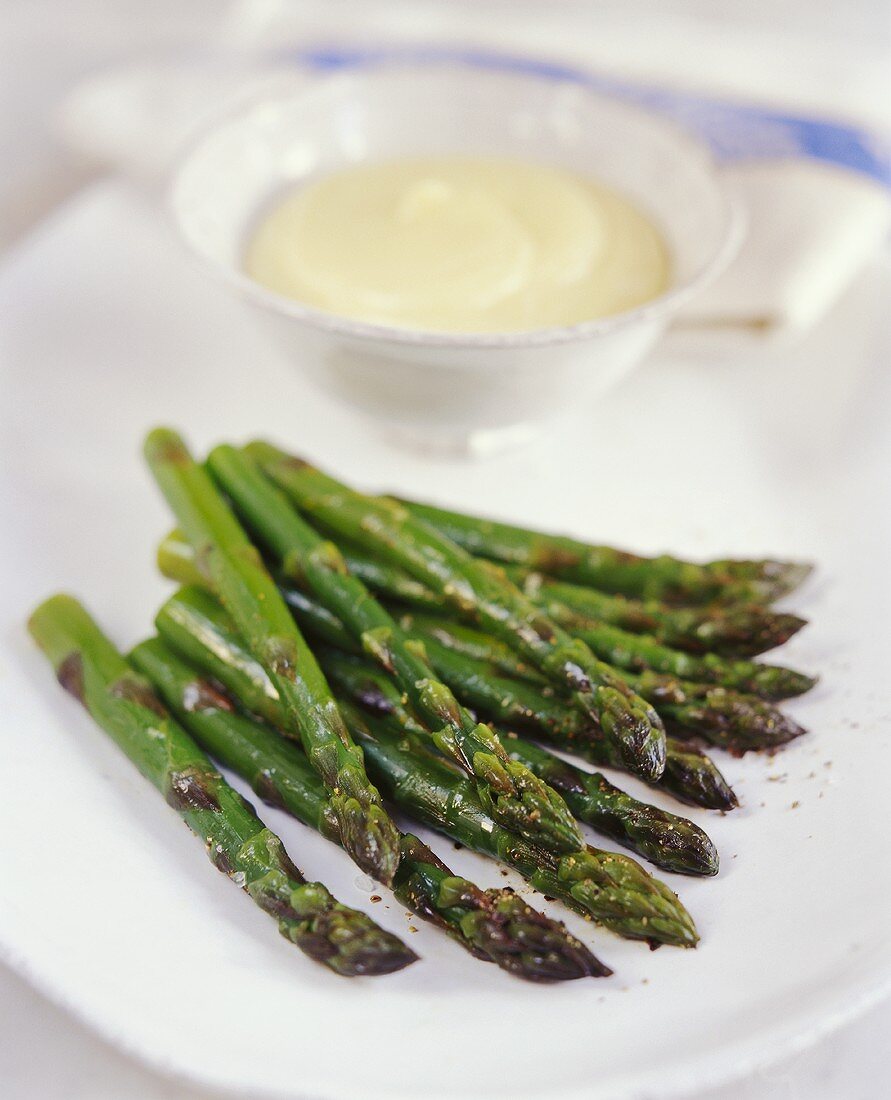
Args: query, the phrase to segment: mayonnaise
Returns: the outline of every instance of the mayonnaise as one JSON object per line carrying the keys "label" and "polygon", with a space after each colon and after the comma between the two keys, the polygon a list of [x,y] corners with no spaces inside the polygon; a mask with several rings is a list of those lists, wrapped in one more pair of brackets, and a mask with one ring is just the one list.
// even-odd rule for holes
{"label": "mayonnaise", "polygon": [[509,160],[451,156],[372,163],[345,169],[296,190],[277,201],[261,219],[248,245],[245,264],[248,275],[272,291],[330,312],[365,321],[415,329],[461,332],[510,332],[573,324],[627,310],[661,293],[668,284],[669,262],[665,242],[649,219],[624,197],[598,183],[561,169]]}

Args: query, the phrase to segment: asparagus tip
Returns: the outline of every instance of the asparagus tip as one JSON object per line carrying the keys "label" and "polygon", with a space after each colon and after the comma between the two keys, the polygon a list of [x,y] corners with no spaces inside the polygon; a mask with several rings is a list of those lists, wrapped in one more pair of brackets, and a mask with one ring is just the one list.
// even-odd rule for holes
{"label": "asparagus tip", "polygon": [[809,562],[772,562],[767,564],[775,568],[766,570],[767,579],[772,580],[775,584],[778,595],[789,593],[801,586],[804,582],[814,571],[814,564]]}
{"label": "asparagus tip", "polygon": [[339,831],[343,847],[360,868],[377,880],[391,886],[398,867],[400,855],[400,835],[384,809],[376,804],[363,805],[357,798],[331,795],[331,803],[339,823]]}
{"label": "asparagus tip", "polygon": [[[562,797],[526,767],[513,759],[504,763],[496,762],[509,774],[514,794],[493,794],[490,785],[480,785],[479,793],[495,819],[509,829],[528,840],[558,853],[576,851],[583,844],[583,837],[579,826]],[[479,752],[474,755],[474,773],[485,781],[487,777],[485,758],[489,755]]]}
{"label": "asparagus tip", "polygon": [[627,856],[590,847],[565,859],[561,865],[560,877],[569,884],[570,894],[594,919],[622,936],[646,941],[652,946],[661,944],[688,947],[694,947],[699,939],[693,920],[678,898],[666,885],[647,873],[636,861]]}
{"label": "asparagus tip", "polygon": [[604,731],[619,744],[622,757],[629,771],[651,782],[657,781],[663,774],[666,764],[666,750],[664,732],[661,721],[653,708],[639,700],[638,701],[613,687],[602,687],[597,690],[597,705],[599,709],[599,721]]}
{"label": "asparagus tip", "polygon": [[484,892],[489,906],[476,912],[464,924],[475,945],[502,968],[526,980],[541,982],[575,980],[586,977],[605,977],[612,974],[612,970],[604,964],[560,922],[551,919],[534,909],[510,889],[491,889]]}
{"label": "asparagus tip", "polygon": [[298,911],[307,901],[312,909],[317,910],[319,896],[323,899],[321,908],[299,926],[282,922],[281,929],[283,935],[292,940],[308,955],[343,976],[375,976],[396,972],[416,961],[418,956],[395,935],[383,929],[364,913],[332,900],[326,888],[315,882],[296,889],[293,900]]}
{"label": "asparagus tip", "polygon": [[630,810],[627,815],[626,828],[635,843],[637,851],[662,869],[676,873],[701,876],[712,876],[718,874],[720,862],[717,848],[707,833],[692,821],[647,805],[642,805],[637,809]]}
{"label": "asparagus tip", "polygon": [[818,683],[818,677],[780,666],[772,665],[760,666],[752,678],[752,686],[755,692],[763,698],[774,701],[800,696],[811,690]]}

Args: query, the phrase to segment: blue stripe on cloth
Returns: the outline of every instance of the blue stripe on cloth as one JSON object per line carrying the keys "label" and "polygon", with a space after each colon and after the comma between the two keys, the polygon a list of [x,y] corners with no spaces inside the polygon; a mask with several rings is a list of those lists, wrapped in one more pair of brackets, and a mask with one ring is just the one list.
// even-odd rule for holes
{"label": "blue stripe on cloth", "polygon": [[865,174],[891,189],[891,145],[877,134],[838,122],[785,114],[753,106],[621,81],[561,64],[503,54],[481,49],[460,49],[443,46],[420,46],[368,49],[345,46],[330,46],[301,50],[289,50],[276,56],[321,71],[334,71],[394,62],[418,64],[446,61],[467,66],[525,73],[548,79],[578,83],[666,115],[705,142],[719,161],[728,161],[759,157],[810,157]]}

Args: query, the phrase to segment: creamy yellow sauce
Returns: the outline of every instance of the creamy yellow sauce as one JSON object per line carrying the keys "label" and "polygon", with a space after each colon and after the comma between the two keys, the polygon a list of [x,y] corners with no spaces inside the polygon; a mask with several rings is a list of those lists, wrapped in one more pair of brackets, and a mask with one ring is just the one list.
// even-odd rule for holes
{"label": "creamy yellow sauce", "polygon": [[350,318],[408,328],[460,332],[511,332],[578,323],[630,309],[662,293],[669,281],[669,260],[666,245],[655,225],[626,198],[594,181],[557,168],[509,160],[452,156],[373,163],[345,169],[285,195],[262,217],[247,247],[245,271],[262,285],[286,297]]}

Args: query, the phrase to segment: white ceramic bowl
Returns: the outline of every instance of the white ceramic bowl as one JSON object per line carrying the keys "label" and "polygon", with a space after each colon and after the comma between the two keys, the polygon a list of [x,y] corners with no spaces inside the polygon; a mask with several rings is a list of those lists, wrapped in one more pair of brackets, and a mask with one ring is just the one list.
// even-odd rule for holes
{"label": "white ceramic bowl", "polygon": [[[260,310],[295,364],[331,392],[409,438],[432,447],[472,449],[515,438],[555,416],[563,407],[589,401],[630,371],[650,349],[681,304],[712,280],[729,261],[739,241],[739,221],[704,147],[664,119],[597,94],[580,84],[478,62],[390,60],[284,87],[217,120],[195,140],[175,170],[169,193],[174,222],[191,249],[236,292]],[[409,330],[356,321],[289,300],[258,285],[243,273],[244,244],[258,215],[275,193],[348,164],[381,158],[446,153],[497,155],[552,163],[597,178],[633,198],[660,226],[672,251],[673,275],[669,291],[632,311],[571,326],[505,334],[459,334]]]}

